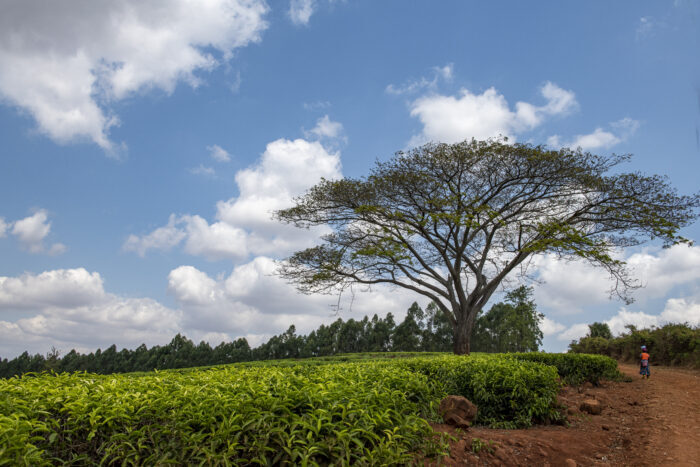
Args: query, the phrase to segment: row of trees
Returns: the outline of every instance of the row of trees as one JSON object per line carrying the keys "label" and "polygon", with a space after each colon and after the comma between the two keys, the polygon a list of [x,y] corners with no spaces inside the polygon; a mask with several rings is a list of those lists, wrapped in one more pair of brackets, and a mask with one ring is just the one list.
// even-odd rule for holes
{"label": "row of trees", "polygon": [[[307,335],[297,335],[295,325],[290,326],[285,333],[270,338],[266,343],[252,349],[244,338],[213,347],[204,341],[197,344],[179,334],[167,345],[148,348],[144,344],[134,350],[124,349],[117,351],[116,345],[85,355],[73,350],[62,356],[55,348],[46,355],[30,355],[26,352],[12,360],[0,359],[0,377],[9,377],[27,372],[52,371],[85,371],[103,374],[121,372],[143,371],[213,365],[256,360],[315,357],[360,352],[417,351],[451,351],[453,347],[453,328],[446,315],[433,302],[423,309],[415,302],[408,310],[405,319],[398,325],[390,312],[382,319],[375,314],[371,319],[366,316],[361,320],[350,319],[345,321],[339,318],[329,325],[322,325]],[[530,288],[520,287],[506,295],[505,302],[494,305],[490,311],[478,317],[472,338],[474,350],[486,352],[535,351],[541,346],[542,333],[539,328],[540,316],[532,300]]]}

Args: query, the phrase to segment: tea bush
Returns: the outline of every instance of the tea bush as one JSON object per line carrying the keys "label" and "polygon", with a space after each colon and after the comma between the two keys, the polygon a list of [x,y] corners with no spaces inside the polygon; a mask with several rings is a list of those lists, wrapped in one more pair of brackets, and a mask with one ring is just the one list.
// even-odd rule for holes
{"label": "tea bush", "polygon": [[124,465],[159,464],[225,464],[234,465],[327,464],[332,461],[348,465],[408,463],[414,451],[436,454],[444,448],[424,418],[433,415],[436,389],[426,377],[403,369],[369,363],[364,365],[340,364],[319,367],[299,366],[295,368],[229,368],[186,373],[167,372],[138,376],[101,376],[85,374],[38,375],[0,381],[0,463],[11,465],[53,465],[59,463],[119,463]]}
{"label": "tea bush", "polygon": [[524,427],[536,422],[557,420],[556,400],[560,375],[604,375],[608,358],[579,355],[545,356],[534,354],[449,355],[372,359],[348,356],[349,362],[321,360],[234,365],[207,368],[107,376],[84,373],[34,374],[0,380],[0,465],[111,464],[133,465],[152,464],[297,465],[404,465],[411,462],[418,451],[423,456],[435,456],[446,451],[444,438],[436,437],[427,420],[440,420],[436,410],[441,398],[448,394],[464,395],[479,407],[477,423],[501,427]]}
{"label": "tea bush", "polygon": [[478,412],[476,423],[506,428],[527,427],[536,422],[548,422],[561,418],[555,407],[559,387],[556,368],[533,362],[517,361],[499,354],[481,354],[468,357],[460,356],[449,356],[409,359],[396,362],[396,364],[425,375],[432,381],[439,385],[444,394],[462,395],[478,406]]}
{"label": "tea bush", "polygon": [[617,368],[617,362],[611,358],[600,355],[577,354],[547,353],[532,352],[530,353],[522,353],[504,354],[506,357],[522,361],[536,362],[555,367],[560,377],[565,384],[574,385],[579,385],[585,382],[590,382],[597,385],[601,379],[618,379],[620,374]]}

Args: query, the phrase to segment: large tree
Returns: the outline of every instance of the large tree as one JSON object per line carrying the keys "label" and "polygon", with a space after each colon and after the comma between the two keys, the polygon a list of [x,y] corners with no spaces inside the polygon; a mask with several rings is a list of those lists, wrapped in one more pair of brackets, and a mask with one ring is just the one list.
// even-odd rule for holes
{"label": "large tree", "polygon": [[657,237],[667,245],[687,241],[678,235],[679,229],[696,219],[700,196],[679,196],[664,177],[614,172],[629,156],[601,156],[570,149],[553,150],[527,144],[509,144],[505,138],[483,141],[472,140],[456,144],[428,144],[377,163],[367,177],[319,181],[290,208],[275,212],[278,219],[302,227],[323,225],[332,227],[321,245],[297,252],[281,263],[280,274],[306,293],[336,293],[347,286],[386,284],[411,290],[432,299],[452,323],[455,354],[469,353],[471,332],[476,316],[504,280],[514,273],[527,274],[528,258],[548,252],[562,258],[580,258],[607,270],[612,278],[612,291],[626,300],[627,290],[634,286],[626,273],[625,264],[614,255],[617,248],[635,245]]}

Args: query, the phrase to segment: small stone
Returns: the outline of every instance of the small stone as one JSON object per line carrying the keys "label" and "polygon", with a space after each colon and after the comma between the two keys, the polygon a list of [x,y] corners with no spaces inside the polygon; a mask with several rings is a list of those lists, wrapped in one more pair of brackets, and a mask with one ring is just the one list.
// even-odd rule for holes
{"label": "small stone", "polygon": [[577,467],[577,464],[575,460],[569,458],[565,460],[565,466],[568,467]]}
{"label": "small stone", "polygon": [[609,429],[611,428],[607,425],[603,425],[601,426],[602,430],[607,431],[611,430]]}

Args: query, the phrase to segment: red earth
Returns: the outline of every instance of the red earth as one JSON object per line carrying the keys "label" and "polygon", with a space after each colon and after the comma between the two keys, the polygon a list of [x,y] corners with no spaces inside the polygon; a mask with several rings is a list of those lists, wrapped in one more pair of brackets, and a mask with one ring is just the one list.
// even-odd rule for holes
{"label": "red earth", "polygon": [[[568,426],[540,426],[523,430],[502,430],[474,427],[467,430],[457,430],[447,425],[437,424],[433,427],[438,431],[450,433],[457,439],[451,443],[451,456],[428,465],[521,466],[580,466],[603,465],[626,466],[700,466],[700,372],[670,367],[652,366],[650,379],[642,379],[635,364],[619,364],[620,371],[632,378],[632,382],[604,382],[599,386],[585,385],[579,388],[566,387],[560,392],[559,401],[568,408]],[[579,410],[581,401],[594,398],[602,405],[601,415],[590,415]]]}

